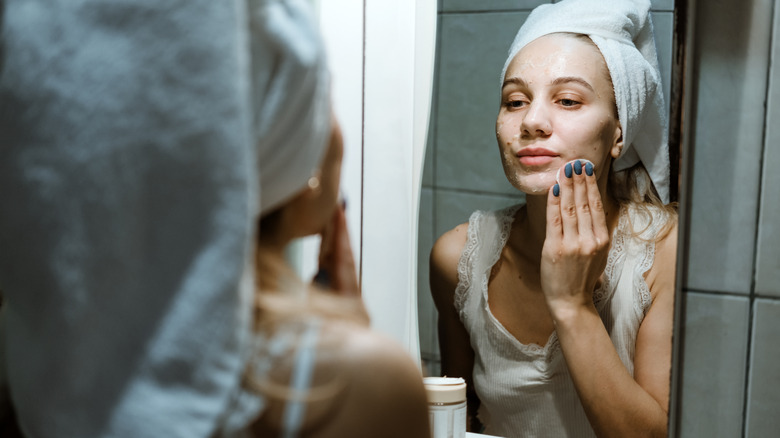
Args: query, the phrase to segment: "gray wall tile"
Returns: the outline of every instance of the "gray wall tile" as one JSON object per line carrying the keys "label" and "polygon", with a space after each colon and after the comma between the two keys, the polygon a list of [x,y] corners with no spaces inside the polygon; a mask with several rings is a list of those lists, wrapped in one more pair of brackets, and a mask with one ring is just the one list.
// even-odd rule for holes
{"label": "gray wall tile", "polygon": [[[674,0],[651,0],[651,10],[654,11],[670,11],[670,12],[674,10]],[[558,3],[563,0],[554,0],[553,3]]]}
{"label": "gray wall tile", "polygon": [[696,16],[697,48],[694,54],[697,87],[694,99],[693,182],[690,210],[691,228],[687,241],[689,252],[687,263],[687,289],[749,294],[752,280],[752,254],[754,249],[759,167],[763,133],[764,111],[772,5],[772,0],[753,0],[742,2],[719,2],[718,7],[698,7]]}
{"label": "gray wall tile", "polygon": [[682,393],[681,437],[741,437],[742,427],[742,415],[748,336],[749,300],[745,298],[689,292],[685,293],[685,312]]}
{"label": "gray wall tile", "polygon": [[674,11],[674,0],[651,0],[651,9],[655,11]]}
{"label": "gray wall tile", "polygon": [[754,319],[749,389],[748,390],[748,404],[746,424],[747,437],[763,437],[776,436],[780,430],[780,372],[777,367],[780,362],[780,348],[778,342],[780,338],[780,301],[776,300],[759,299],[754,302]]}
{"label": "gray wall tile", "polygon": [[666,105],[669,106],[670,102],[671,72],[672,67],[673,45],[673,36],[674,14],[671,12],[654,12],[652,15],[655,37],[659,60],[659,67],[663,83],[663,91]]}
{"label": "gray wall tile", "polygon": [[500,95],[499,76],[514,34],[526,17],[528,13],[483,13],[442,16],[440,23],[441,28],[439,68],[437,73],[438,87],[436,124],[435,185],[439,187],[511,194],[517,191],[506,180],[501,164],[495,133],[495,122],[499,107]]}
{"label": "gray wall tile", "polygon": [[422,358],[423,362],[423,376],[441,376],[441,367],[440,360],[437,359],[427,358],[423,356]]}
{"label": "gray wall tile", "polygon": [[[780,69],[776,65],[771,71],[768,97],[767,101],[766,138],[764,149],[764,154],[761,190],[761,210],[759,222],[757,249],[755,286],[757,293],[762,295],[780,297],[780,219],[780,198],[777,194],[777,187],[780,187],[780,130],[780,126],[777,122],[780,118]],[[775,6],[774,29],[780,29],[780,7]],[[773,59],[780,59],[780,41],[776,41],[773,48]]]}
{"label": "gray wall tile", "polygon": [[438,359],[438,347],[436,325],[437,313],[430,293],[429,280],[429,270],[428,263],[430,251],[434,242],[434,236],[433,189],[423,188],[421,194],[421,198],[418,228],[418,291],[418,315],[421,355],[428,357],[434,356]]}
{"label": "gray wall tile", "polygon": [[434,144],[435,138],[436,124],[432,121],[434,121],[435,110],[432,105],[431,115],[429,121],[429,126],[427,132],[427,138],[425,148],[422,179],[421,183],[423,187],[432,187],[434,184],[434,175],[435,149]]}
{"label": "gray wall tile", "polygon": [[439,11],[446,12],[473,11],[517,10],[530,10],[539,5],[546,3],[551,3],[550,1],[540,0],[441,0]]}
{"label": "gray wall tile", "polygon": [[468,222],[470,215],[476,210],[485,210],[499,208],[515,204],[520,202],[524,202],[524,197],[520,196],[513,197],[488,194],[469,193],[439,189],[434,195],[435,211],[435,223],[434,232],[437,237],[458,225],[463,223]]}
{"label": "gray wall tile", "polygon": [[[510,10],[529,10],[541,4],[548,3],[557,3],[561,0],[548,1],[540,0],[439,0],[439,11],[446,12],[477,11]],[[657,11],[673,11],[674,7],[674,0],[651,0],[651,9]]]}

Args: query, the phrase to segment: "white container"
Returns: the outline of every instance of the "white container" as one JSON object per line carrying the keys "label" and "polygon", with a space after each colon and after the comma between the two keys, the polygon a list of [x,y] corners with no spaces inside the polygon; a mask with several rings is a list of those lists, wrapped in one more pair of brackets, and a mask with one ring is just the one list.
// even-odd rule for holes
{"label": "white container", "polygon": [[423,379],[429,403],[429,415],[432,434],[432,438],[465,438],[466,434],[467,406],[466,401],[466,384],[464,379],[460,378],[434,377],[427,377]]}

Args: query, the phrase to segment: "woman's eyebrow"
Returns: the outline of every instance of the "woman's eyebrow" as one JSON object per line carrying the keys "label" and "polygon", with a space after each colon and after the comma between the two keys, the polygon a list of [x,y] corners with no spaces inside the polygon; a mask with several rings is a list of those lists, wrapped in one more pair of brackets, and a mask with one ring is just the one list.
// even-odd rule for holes
{"label": "woman's eyebrow", "polygon": [[506,87],[506,86],[510,84],[514,84],[523,87],[527,87],[527,86],[526,82],[522,79],[518,77],[512,77],[505,79],[505,80],[502,85],[502,89]]}
{"label": "woman's eyebrow", "polygon": [[551,81],[550,84],[552,86],[560,85],[570,83],[577,83],[585,87],[593,92],[595,92],[594,88],[585,80],[582,78],[574,76],[566,76],[564,77],[559,77]]}

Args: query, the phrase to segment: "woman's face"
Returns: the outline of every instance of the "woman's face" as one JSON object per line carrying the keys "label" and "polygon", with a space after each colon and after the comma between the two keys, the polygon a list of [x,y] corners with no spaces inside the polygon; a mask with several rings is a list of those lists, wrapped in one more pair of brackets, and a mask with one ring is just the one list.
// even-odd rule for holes
{"label": "woman's face", "polygon": [[593,162],[599,182],[605,182],[611,159],[618,156],[622,147],[622,136],[614,99],[614,93],[604,59],[595,45],[572,35],[562,34],[551,34],[535,40],[526,46],[517,54],[508,67],[502,89],[502,101],[496,124],[496,132],[505,174],[512,185],[529,195],[544,195],[556,181],[556,174],[562,165],[574,159],[584,158]]}
{"label": "woman's face", "polygon": [[338,123],[335,119],[332,123],[330,140],[322,160],[319,175],[319,186],[314,190],[307,191],[304,195],[306,202],[296,214],[301,222],[299,235],[304,236],[321,232],[323,227],[328,223],[338,202],[339,190],[341,178],[341,168],[343,156],[343,137]]}

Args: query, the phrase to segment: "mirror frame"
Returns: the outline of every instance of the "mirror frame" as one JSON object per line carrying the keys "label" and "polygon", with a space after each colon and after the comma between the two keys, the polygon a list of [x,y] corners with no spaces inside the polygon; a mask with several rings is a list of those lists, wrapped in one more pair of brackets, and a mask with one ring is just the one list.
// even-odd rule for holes
{"label": "mirror frame", "polygon": [[[684,242],[683,238],[689,230],[690,222],[688,213],[690,200],[689,190],[691,186],[692,164],[685,158],[689,156],[691,133],[685,121],[691,121],[692,70],[692,58],[694,43],[694,23],[696,0],[674,0],[674,13],[672,70],[670,88],[669,142],[670,156],[670,174],[677,177],[670,182],[670,201],[679,203],[679,210],[678,242]],[[685,305],[682,290],[684,270],[683,265],[688,249],[679,244],[677,252],[673,338],[669,404],[668,409],[668,435],[672,437],[679,436],[680,418],[680,400],[678,396],[681,388],[682,374],[681,354],[683,346]]]}
{"label": "mirror frame", "polygon": [[678,244],[676,268],[673,339],[669,405],[668,414],[668,436],[673,438],[681,435],[681,393],[683,376],[682,353],[684,348],[685,304],[683,289],[685,278],[684,262],[688,256],[688,249],[682,243],[690,228],[690,193],[692,185],[692,160],[689,161],[692,139],[692,130],[686,126],[686,122],[691,120],[692,111],[691,107],[694,75],[693,64],[696,0],[675,0],[674,15],[675,13],[673,68],[671,94],[672,111],[670,117],[670,151],[674,143],[679,154],[676,163],[670,158],[671,164],[677,164],[681,176],[678,180],[679,219],[678,224]]}

